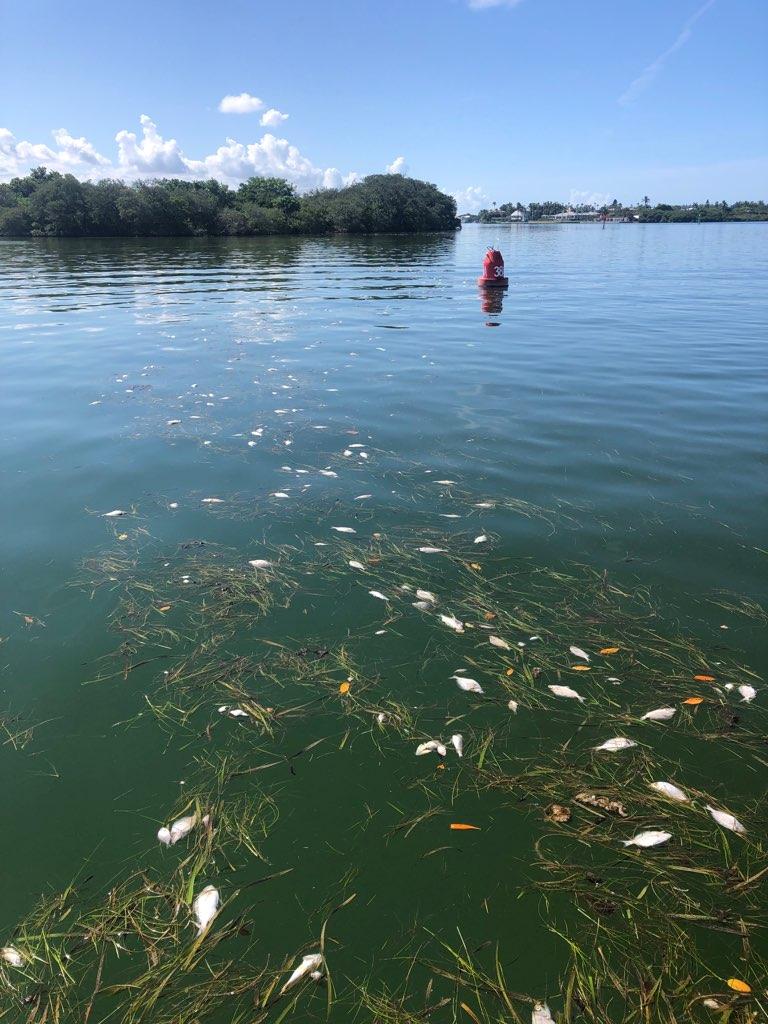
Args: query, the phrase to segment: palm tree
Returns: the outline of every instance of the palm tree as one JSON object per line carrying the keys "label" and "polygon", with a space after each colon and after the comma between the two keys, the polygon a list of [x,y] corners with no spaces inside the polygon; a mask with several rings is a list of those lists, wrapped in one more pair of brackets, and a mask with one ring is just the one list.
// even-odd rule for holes
{"label": "palm tree", "polygon": [[643,198],[643,205],[647,208],[649,207],[650,201],[649,197],[646,194]]}

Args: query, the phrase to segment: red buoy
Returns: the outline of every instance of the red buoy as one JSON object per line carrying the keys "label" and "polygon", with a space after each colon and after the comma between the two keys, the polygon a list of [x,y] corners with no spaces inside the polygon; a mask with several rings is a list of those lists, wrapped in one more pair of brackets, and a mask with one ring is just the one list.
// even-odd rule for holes
{"label": "red buoy", "polygon": [[508,279],[504,274],[504,261],[501,252],[493,247],[488,247],[483,263],[483,272],[482,276],[478,278],[478,284],[483,287],[508,287]]}

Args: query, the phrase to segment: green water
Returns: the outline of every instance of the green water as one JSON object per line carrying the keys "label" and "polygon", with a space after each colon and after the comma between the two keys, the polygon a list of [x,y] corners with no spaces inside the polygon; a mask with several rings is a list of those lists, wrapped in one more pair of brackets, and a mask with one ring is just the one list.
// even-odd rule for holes
{"label": "green water", "polygon": [[[4,796],[2,942],[37,903],[79,878],[75,905],[98,904],[115,880],[140,866],[161,875],[179,866],[184,846],[160,847],[154,832],[185,804],[185,787],[205,787],[223,756],[242,767],[276,764],[232,781],[223,797],[273,800],[260,859],[219,852],[205,871],[225,900],[217,927],[242,912],[248,927],[223,943],[225,958],[272,968],[316,947],[326,914],[353,893],[357,898],[330,919],[326,952],[337,990],[334,1019],[350,1020],[361,987],[404,993],[413,955],[414,1013],[450,997],[429,1020],[468,1020],[463,1001],[483,1020],[509,1020],[502,1005],[427,968],[463,941],[487,970],[498,953],[509,990],[562,1011],[569,950],[549,926],[599,945],[571,894],[536,890],[535,845],[551,828],[530,789],[481,785],[490,766],[508,776],[529,764],[574,763],[589,781],[595,744],[612,735],[632,735],[643,749],[622,754],[650,779],[658,755],[667,774],[735,813],[748,827],[748,839],[720,833],[699,802],[692,823],[704,846],[674,855],[745,877],[764,864],[765,750],[751,738],[765,732],[765,621],[742,601],[765,603],[766,225],[481,227],[425,238],[1,242],[0,249],[2,680],[0,711],[11,738],[0,749]],[[207,637],[215,659],[269,659],[283,644],[310,664],[306,680],[247,671],[243,686],[263,706],[295,710],[266,735],[257,724],[217,713],[232,697],[203,678],[181,721],[152,713],[169,697],[164,676]],[[241,573],[249,558],[276,562],[265,588],[276,604],[217,642],[195,566],[198,557]],[[759,978],[760,929],[750,939],[689,925],[702,965],[690,989],[721,992],[728,976]],[[702,654],[674,673],[656,656],[626,649],[636,597],[660,648],[681,635]],[[130,581],[154,588],[132,592],[172,634],[139,642],[113,619]],[[502,306],[489,309],[475,283],[485,245],[501,246],[511,281]],[[665,827],[664,807],[605,825],[615,847],[641,827]],[[414,757],[418,741],[463,733],[466,757]],[[26,1020],[23,998],[43,983],[5,973],[4,1005]],[[322,1019],[327,995],[303,989],[289,1019]],[[757,688],[755,701],[692,680],[701,672]],[[634,894],[655,879],[651,850],[632,861]],[[680,708],[673,723],[637,723],[639,713],[671,702]],[[484,698],[461,693],[450,676],[461,667],[483,683]],[[401,582],[437,593],[438,607],[419,612]],[[591,673],[572,673],[571,643],[593,652]],[[414,723],[375,722],[390,700],[408,710]],[[588,698],[584,705],[552,696],[547,683],[570,684]],[[621,614],[600,605],[601,585],[628,595]],[[704,692],[707,702],[695,713],[679,706],[684,697]],[[609,663],[594,653],[617,637],[621,652]],[[470,624],[458,634],[437,619],[441,611]],[[337,693],[348,655],[352,685],[346,700]],[[721,739],[724,717],[735,715],[736,743]],[[555,860],[572,856],[557,836],[546,849]],[[513,650],[487,645],[490,622]],[[482,617],[484,588],[493,598],[496,619]],[[225,1001],[210,1019],[240,1020]],[[568,622],[555,610],[580,600],[584,603]],[[451,832],[449,822],[477,823],[480,832]],[[120,559],[121,570],[103,570],[106,554]],[[89,1019],[107,1019],[106,998]],[[593,823],[576,813],[570,830]],[[266,874],[291,872],[254,888]],[[430,811],[412,830],[398,827]],[[586,832],[579,853],[592,858]]]}

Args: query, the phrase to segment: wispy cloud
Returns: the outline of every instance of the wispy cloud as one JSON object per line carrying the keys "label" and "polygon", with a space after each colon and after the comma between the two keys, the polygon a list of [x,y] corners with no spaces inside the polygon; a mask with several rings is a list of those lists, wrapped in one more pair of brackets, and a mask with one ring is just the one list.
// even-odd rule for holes
{"label": "wispy cloud", "polygon": [[468,0],[469,8],[473,10],[483,10],[498,7],[515,7],[524,1],[522,0]]}
{"label": "wispy cloud", "polygon": [[626,106],[635,100],[639,94],[649,86],[670,58],[686,44],[690,38],[695,24],[715,2],[715,0],[706,0],[686,22],[672,45],[647,66],[637,78],[633,80],[629,86],[619,98],[619,104]]}

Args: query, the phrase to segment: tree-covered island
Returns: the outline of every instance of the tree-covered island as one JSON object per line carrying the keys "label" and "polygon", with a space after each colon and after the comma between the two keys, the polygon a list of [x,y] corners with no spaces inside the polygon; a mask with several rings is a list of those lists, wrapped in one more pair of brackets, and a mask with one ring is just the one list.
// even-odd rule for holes
{"label": "tree-covered island", "polygon": [[428,232],[454,230],[458,225],[455,200],[428,183],[396,174],[372,175],[341,189],[324,189],[299,195],[293,185],[280,178],[253,177],[235,189],[214,179],[204,181],[175,179],[140,181],[130,184],[112,179],[91,182],[40,167],[0,185],[0,237],[106,237],[309,234],[395,232]]}
{"label": "tree-covered island", "polygon": [[645,196],[638,204],[627,204],[615,199],[609,204],[602,205],[584,204],[571,205],[556,201],[532,202],[526,206],[519,202],[509,202],[483,209],[476,214],[463,214],[460,219],[466,223],[532,222],[586,222],[600,220],[652,223],[746,221],[768,221],[768,204],[762,201],[739,201],[730,204],[726,201],[712,203],[708,200],[684,205],[674,205],[663,203],[652,205],[649,197]]}

